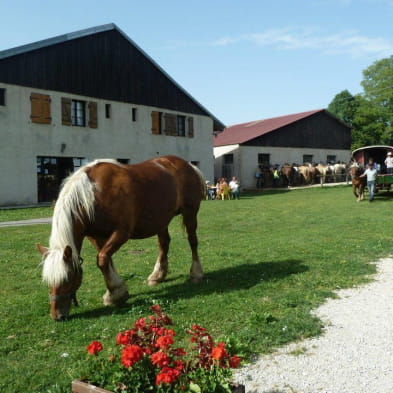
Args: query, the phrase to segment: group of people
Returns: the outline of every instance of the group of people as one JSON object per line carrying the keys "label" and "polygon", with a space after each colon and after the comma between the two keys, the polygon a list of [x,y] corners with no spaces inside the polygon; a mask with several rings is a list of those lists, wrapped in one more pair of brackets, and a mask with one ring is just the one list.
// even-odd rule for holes
{"label": "group of people", "polygon": [[[375,194],[375,189],[377,177],[379,170],[379,165],[371,158],[370,158],[367,165],[365,172],[358,177],[367,177],[367,188],[369,192],[369,202],[373,202]],[[388,152],[384,163],[386,167],[386,174],[393,174],[393,154],[390,152]]]}
{"label": "group of people", "polygon": [[209,200],[216,199],[222,200],[229,199],[239,199],[240,184],[237,178],[234,175],[228,185],[228,183],[224,177],[220,177],[217,181],[215,186],[211,185],[210,181],[206,181],[207,193],[207,197]]}
{"label": "group of people", "polygon": [[[271,166],[269,170],[271,171],[273,184],[272,184],[274,187],[280,185],[280,178],[281,178],[279,165],[274,165],[276,166]],[[259,165],[256,170],[255,174],[256,184],[256,188],[259,189],[263,187],[264,185],[264,179],[263,166]]]}

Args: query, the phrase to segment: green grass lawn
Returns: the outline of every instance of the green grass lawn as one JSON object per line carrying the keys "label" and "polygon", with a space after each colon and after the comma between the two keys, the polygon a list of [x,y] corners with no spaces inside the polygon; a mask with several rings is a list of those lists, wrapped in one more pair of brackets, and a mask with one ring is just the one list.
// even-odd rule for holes
{"label": "green grass lawn", "polygon": [[[41,282],[40,258],[34,244],[40,242],[47,246],[50,225],[0,228],[1,299],[0,306],[0,393],[47,393],[70,392],[70,381],[80,376],[81,365],[86,358],[86,345],[93,340],[100,340],[107,346],[111,346],[118,331],[131,327],[136,319],[149,314],[149,306],[158,302],[174,321],[178,334],[194,323],[204,326],[217,338],[229,341],[235,350],[246,356],[269,351],[281,344],[319,334],[322,323],[309,313],[338,289],[364,283],[375,269],[369,262],[389,254],[392,248],[391,217],[393,198],[380,195],[373,204],[365,201],[358,204],[348,187],[319,188],[244,196],[240,201],[206,201],[202,203],[199,219],[200,256],[205,272],[205,280],[198,286],[187,281],[191,257],[186,237],[182,230],[179,217],[171,223],[170,271],[166,282],[156,287],[148,287],[145,282],[153,267],[157,254],[156,238],[129,242],[115,254],[114,260],[119,273],[127,282],[131,296],[124,307],[103,307],[101,298],[105,290],[102,275],[95,265],[95,251],[86,241],[82,254],[84,258],[84,281],[78,293],[80,307],[71,309],[71,319],[64,323],[53,322],[49,316],[48,290]],[[5,218],[10,211],[0,211],[0,221],[7,221],[15,218]],[[49,216],[49,208],[42,212],[43,216]],[[27,210],[23,218],[33,218]],[[33,215],[38,211],[30,208]]]}
{"label": "green grass lawn", "polygon": [[53,209],[50,207],[36,207],[34,208],[26,208],[4,209],[0,209],[0,222],[23,220],[40,218],[51,217],[53,213]]}

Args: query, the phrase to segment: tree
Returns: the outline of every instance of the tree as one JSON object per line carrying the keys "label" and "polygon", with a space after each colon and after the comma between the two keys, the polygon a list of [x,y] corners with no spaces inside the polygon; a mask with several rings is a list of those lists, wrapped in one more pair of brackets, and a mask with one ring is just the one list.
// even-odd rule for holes
{"label": "tree", "polygon": [[359,105],[359,98],[361,97],[353,96],[348,90],[344,90],[335,96],[333,100],[329,105],[327,109],[328,111],[337,117],[342,120],[347,124],[352,127],[355,114],[357,109]]}
{"label": "tree", "polygon": [[329,111],[352,127],[352,150],[362,146],[381,144],[393,145],[393,56],[377,61],[363,71],[363,79],[361,84],[365,92],[354,96],[346,90],[336,95],[328,107]]}
{"label": "tree", "polygon": [[380,106],[387,109],[391,112],[393,111],[393,56],[375,62],[363,72],[363,80],[361,84],[364,90],[364,95],[366,99],[371,101]]}

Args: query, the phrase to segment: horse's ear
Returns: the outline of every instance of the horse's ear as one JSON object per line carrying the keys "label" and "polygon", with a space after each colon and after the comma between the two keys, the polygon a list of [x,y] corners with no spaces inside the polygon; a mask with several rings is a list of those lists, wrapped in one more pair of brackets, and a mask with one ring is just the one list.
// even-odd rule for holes
{"label": "horse's ear", "polygon": [[66,262],[72,262],[72,249],[71,247],[67,245],[64,250],[63,256],[63,260]]}
{"label": "horse's ear", "polygon": [[49,250],[40,244],[38,242],[36,245],[41,255],[43,255],[47,253],[48,251]]}

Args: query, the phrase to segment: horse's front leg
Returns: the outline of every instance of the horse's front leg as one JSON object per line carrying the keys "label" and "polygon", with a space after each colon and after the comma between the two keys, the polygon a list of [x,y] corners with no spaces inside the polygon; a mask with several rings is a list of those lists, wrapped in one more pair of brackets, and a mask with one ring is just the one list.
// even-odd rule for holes
{"label": "horse's front leg", "polygon": [[167,274],[168,268],[168,255],[170,240],[170,236],[167,227],[163,232],[158,234],[158,238],[159,254],[155,265],[153,271],[148,278],[148,285],[152,286],[156,285],[164,280]]}
{"label": "horse's front leg", "polygon": [[[114,267],[112,259],[112,255],[128,240],[128,235],[122,232],[118,231],[113,233],[109,239],[105,241],[96,241],[96,246],[99,251],[97,258],[97,265],[103,274],[107,290],[103,297],[103,301],[105,305],[116,304],[120,303],[130,297],[127,288],[124,282],[119,276]],[[95,242],[90,239],[94,243]]]}
{"label": "horse's front leg", "polygon": [[360,197],[360,191],[358,195],[357,190],[357,189],[355,185],[352,185],[352,190],[354,195],[357,199],[358,201]]}

